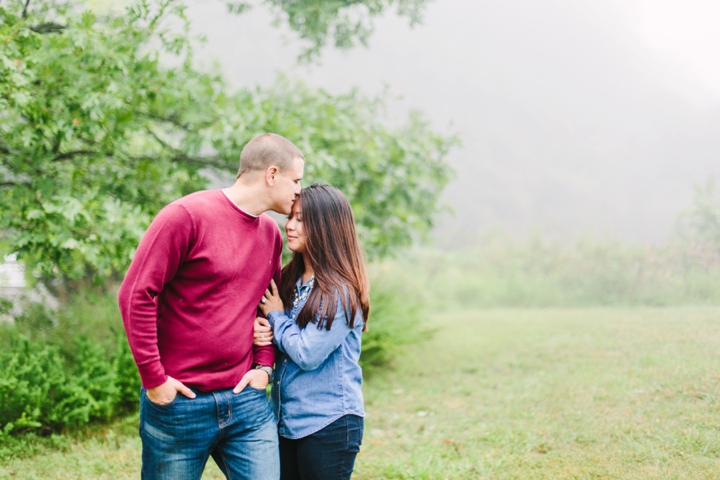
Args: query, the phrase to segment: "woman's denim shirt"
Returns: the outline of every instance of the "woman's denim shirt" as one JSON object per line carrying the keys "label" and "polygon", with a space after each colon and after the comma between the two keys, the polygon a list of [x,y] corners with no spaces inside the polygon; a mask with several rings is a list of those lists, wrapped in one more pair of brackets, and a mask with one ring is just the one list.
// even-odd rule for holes
{"label": "woman's denim shirt", "polygon": [[[285,438],[294,439],[303,438],[320,430],[344,415],[350,414],[364,416],[363,397],[361,389],[362,372],[358,363],[361,350],[361,336],[364,322],[360,310],[356,315],[354,328],[348,328],[347,315],[338,297],[337,312],[329,331],[324,327],[319,330],[316,323],[310,323],[302,330],[295,321],[308,296],[295,307],[286,308],[286,312],[272,311],[267,316],[273,330],[274,340],[281,354],[276,360],[273,388],[271,394],[272,404],[279,421],[279,434]],[[296,288],[299,299],[309,287],[297,279]]]}

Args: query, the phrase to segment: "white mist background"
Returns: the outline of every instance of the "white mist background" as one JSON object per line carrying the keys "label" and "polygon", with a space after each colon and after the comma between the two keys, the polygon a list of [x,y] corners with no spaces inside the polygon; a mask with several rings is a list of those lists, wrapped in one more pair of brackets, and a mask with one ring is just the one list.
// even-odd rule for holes
{"label": "white mist background", "polygon": [[551,234],[570,235],[590,230],[638,241],[661,241],[670,235],[676,215],[691,202],[693,186],[720,172],[720,29],[716,28],[720,5],[709,1],[591,0],[515,0],[500,2],[488,0],[437,0],[427,7],[423,24],[410,29],[408,20],[390,14],[378,20],[368,48],[359,47],[349,51],[323,50],[319,65],[302,66],[295,61],[302,45],[288,29],[271,27],[273,15],[258,2],[250,12],[239,16],[229,14],[220,0],[195,0],[189,10],[195,31],[208,37],[198,56],[210,68],[221,68],[233,86],[270,85],[281,71],[338,94],[354,87],[373,95],[388,85],[392,93],[403,97],[390,110],[400,119],[408,108],[420,109],[439,131],[460,132],[464,146],[448,157],[458,174],[443,196],[456,213],[443,218],[435,237],[464,238],[486,228],[498,226],[519,234],[535,228]]}

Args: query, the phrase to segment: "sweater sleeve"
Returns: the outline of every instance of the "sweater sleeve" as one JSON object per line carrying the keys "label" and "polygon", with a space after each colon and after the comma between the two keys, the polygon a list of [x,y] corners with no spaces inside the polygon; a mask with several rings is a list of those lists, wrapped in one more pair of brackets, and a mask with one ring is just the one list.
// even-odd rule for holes
{"label": "sweater sleeve", "polygon": [[157,340],[157,298],[163,288],[174,276],[186,257],[191,244],[193,229],[192,219],[183,206],[171,204],[163,209],[152,222],[142,239],[138,247],[118,294],[120,310],[129,344],[145,388],[153,388],[164,383],[168,379],[160,358]]}
{"label": "sweater sleeve", "polygon": [[[272,344],[265,346],[257,346],[253,345],[253,363],[266,366],[273,366],[275,362],[275,348]],[[277,286],[280,285],[281,260],[278,260],[278,266],[273,278]],[[261,312],[258,309],[258,311],[261,316]]]}
{"label": "sweater sleeve", "polygon": [[[266,366],[273,366],[275,362],[275,348],[272,344],[267,346],[257,346],[253,345],[253,363]],[[283,241],[282,236],[276,227],[275,255],[276,259],[276,267],[273,279],[276,285],[280,285],[282,266],[282,255]],[[262,314],[258,308],[258,314],[262,316]]]}
{"label": "sweater sleeve", "polygon": [[[313,370],[317,368],[341,345],[352,330],[348,326],[346,313],[339,298],[336,313],[330,331],[325,328],[318,329],[316,324],[309,324],[302,330],[296,322],[284,313],[278,310],[269,312],[268,319],[273,329],[274,340],[281,351],[285,353],[303,370]],[[361,314],[358,312],[356,319],[356,324],[362,324]]]}

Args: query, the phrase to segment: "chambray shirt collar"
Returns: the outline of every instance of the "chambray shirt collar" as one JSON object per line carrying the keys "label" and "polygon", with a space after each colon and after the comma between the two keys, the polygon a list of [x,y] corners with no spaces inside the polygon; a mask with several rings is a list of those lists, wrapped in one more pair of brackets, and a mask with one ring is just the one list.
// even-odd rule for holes
{"label": "chambray shirt collar", "polygon": [[[302,274],[296,282],[296,295],[299,297],[303,295],[307,291],[312,289],[310,285],[310,279],[304,283],[302,281]],[[307,296],[306,298],[298,302],[297,306],[290,305],[289,309],[286,309],[288,315],[293,319],[297,318],[297,316],[303,307],[307,300]]]}
{"label": "chambray shirt collar", "polygon": [[308,281],[304,283],[302,281],[302,276],[300,276],[296,282],[296,290],[301,294],[305,290],[309,288],[310,279],[308,279]]}

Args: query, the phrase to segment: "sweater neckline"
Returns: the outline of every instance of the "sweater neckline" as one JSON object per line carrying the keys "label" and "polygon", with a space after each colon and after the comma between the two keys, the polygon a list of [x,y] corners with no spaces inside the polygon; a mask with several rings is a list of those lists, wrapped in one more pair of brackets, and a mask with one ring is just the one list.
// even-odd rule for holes
{"label": "sweater neckline", "polygon": [[233,209],[233,211],[240,215],[244,219],[252,223],[257,222],[262,214],[256,216],[249,213],[245,211],[235,204],[227,195],[222,189],[217,190],[217,191],[224,201],[226,205]]}

